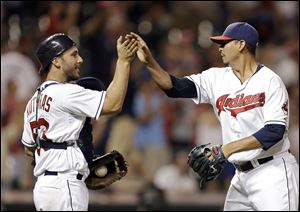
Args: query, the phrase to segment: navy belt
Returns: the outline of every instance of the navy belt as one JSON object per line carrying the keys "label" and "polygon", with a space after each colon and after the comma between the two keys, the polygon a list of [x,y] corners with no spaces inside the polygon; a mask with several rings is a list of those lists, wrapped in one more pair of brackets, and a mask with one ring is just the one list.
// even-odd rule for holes
{"label": "navy belt", "polygon": [[40,146],[41,148],[50,149],[64,149],[66,150],[68,146],[72,146],[75,144],[73,143],[70,144],[66,142],[60,143],[55,143],[50,140],[40,140]]}
{"label": "navy belt", "polygon": [[[240,171],[244,171],[243,172],[251,170],[255,168],[250,161],[248,161],[241,164],[238,164],[234,163],[235,168]],[[265,163],[274,159],[274,157],[272,156],[264,158],[260,159],[257,159],[257,160],[260,165]]]}
{"label": "navy belt", "polygon": [[[240,171],[244,171],[243,172],[251,170],[255,168],[250,161],[247,161],[247,162],[240,164],[238,164],[234,163],[235,168]],[[275,157],[271,156],[269,157],[258,159],[257,160],[260,165],[265,163],[274,159],[274,158]],[[290,149],[288,149],[288,152],[291,153]]]}
{"label": "navy belt", "polygon": [[[52,171],[50,171],[46,170],[44,174],[45,176],[49,175],[56,176],[58,175],[58,172]],[[78,173],[76,177],[77,178],[75,179],[82,180],[83,176],[82,174]]]}

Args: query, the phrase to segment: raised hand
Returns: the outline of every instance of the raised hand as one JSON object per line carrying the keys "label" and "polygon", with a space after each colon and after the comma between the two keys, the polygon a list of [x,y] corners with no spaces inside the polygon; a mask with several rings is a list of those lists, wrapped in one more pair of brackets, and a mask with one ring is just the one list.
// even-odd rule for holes
{"label": "raised hand", "polygon": [[131,33],[126,35],[126,39],[134,39],[138,41],[138,48],[137,55],[140,61],[145,64],[147,65],[153,58],[152,59],[152,55],[146,43],[138,34],[131,32],[129,32]]}
{"label": "raised hand", "polygon": [[125,61],[131,62],[135,57],[136,53],[138,49],[138,41],[135,39],[123,39],[123,36],[120,36],[117,41],[117,46],[118,58],[122,60],[127,60]]}

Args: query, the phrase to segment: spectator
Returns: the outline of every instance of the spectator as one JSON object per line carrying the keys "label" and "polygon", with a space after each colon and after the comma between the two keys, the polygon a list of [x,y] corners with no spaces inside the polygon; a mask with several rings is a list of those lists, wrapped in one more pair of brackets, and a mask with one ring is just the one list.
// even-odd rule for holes
{"label": "spectator", "polygon": [[187,163],[188,150],[179,150],[174,153],[174,157],[172,163],[163,166],[159,168],[156,172],[154,176],[154,184],[165,192],[176,193],[180,193],[184,194],[193,193],[199,191],[199,185],[196,179],[196,175],[189,171],[191,171]]}
{"label": "spectator", "polygon": [[137,211],[165,211],[167,208],[167,202],[165,197],[165,193],[154,185],[152,184],[150,184],[144,188],[139,194]]}
{"label": "spectator", "polygon": [[7,46],[5,50],[1,54],[1,111],[9,108],[5,108],[3,104],[4,100],[3,98],[7,93],[7,88],[9,87],[9,83],[14,83],[16,87],[16,99],[18,102],[22,101],[26,102],[32,92],[36,89],[40,79],[39,79],[35,65],[32,60],[26,55],[22,53],[23,51],[20,46],[18,49],[11,49]]}
{"label": "spectator", "polygon": [[142,152],[144,160],[145,165],[151,178],[159,167],[168,163],[170,159],[170,150],[167,142],[163,124],[164,122],[161,115],[162,109],[163,98],[161,94],[157,89],[154,83],[147,72],[143,72],[142,78],[139,84],[138,92],[136,94],[134,98],[134,112],[137,122],[137,126],[134,137],[134,144],[137,149]]}

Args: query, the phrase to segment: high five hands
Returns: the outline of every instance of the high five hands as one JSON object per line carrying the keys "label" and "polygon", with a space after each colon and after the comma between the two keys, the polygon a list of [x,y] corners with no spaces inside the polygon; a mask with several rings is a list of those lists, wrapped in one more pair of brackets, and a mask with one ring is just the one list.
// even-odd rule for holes
{"label": "high five hands", "polygon": [[146,43],[138,34],[132,32],[131,31],[129,35],[128,33],[125,37],[126,40],[137,40],[138,46],[137,55],[140,61],[146,65],[150,63],[153,58],[151,53]]}

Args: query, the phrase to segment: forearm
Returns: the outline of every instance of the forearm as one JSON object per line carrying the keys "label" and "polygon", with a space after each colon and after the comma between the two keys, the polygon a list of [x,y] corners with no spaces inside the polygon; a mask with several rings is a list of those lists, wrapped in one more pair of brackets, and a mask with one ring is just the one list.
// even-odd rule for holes
{"label": "forearm", "polygon": [[135,38],[138,41],[139,49],[137,52],[137,55],[139,59],[147,68],[152,76],[152,77],[155,82],[161,89],[166,90],[172,88],[172,83],[169,74],[164,70],[163,70],[154,58],[145,41],[137,34],[133,32],[130,33],[130,34],[126,36],[129,39]]}
{"label": "forearm", "polygon": [[119,112],[122,110],[122,106],[126,95],[130,70],[130,62],[125,60],[118,59],[116,64],[116,68],[115,73],[113,79],[108,88],[106,94],[105,102],[104,103],[102,113],[105,114],[117,112]]}
{"label": "forearm", "polygon": [[169,74],[164,70],[161,67],[155,60],[154,58],[151,58],[146,65],[147,68],[152,76],[152,77],[155,82],[161,89],[166,90],[171,89],[172,87],[172,82]]}
{"label": "forearm", "polygon": [[225,157],[226,158],[227,158],[234,153],[236,153],[249,150],[257,149],[262,147],[262,145],[254,136],[250,136],[242,139],[225,144],[222,147],[223,153]]}

